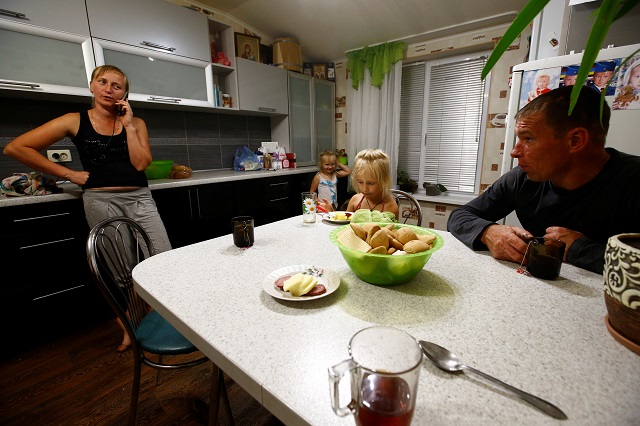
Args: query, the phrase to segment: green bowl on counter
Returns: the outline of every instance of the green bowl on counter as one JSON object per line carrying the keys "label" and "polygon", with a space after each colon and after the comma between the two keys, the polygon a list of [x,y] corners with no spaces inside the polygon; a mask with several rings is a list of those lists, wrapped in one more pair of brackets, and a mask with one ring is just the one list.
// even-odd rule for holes
{"label": "green bowl on counter", "polygon": [[[375,254],[365,253],[348,248],[338,241],[338,233],[351,225],[344,225],[332,231],[329,239],[339,248],[342,255],[350,268],[358,278],[368,283],[378,285],[395,285],[407,282],[414,278],[424,267],[433,253],[441,248],[445,244],[442,236],[429,229],[411,225],[395,223],[395,229],[409,226],[417,235],[424,234],[436,235],[436,239],[431,249],[421,253],[398,255]],[[382,228],[388,223],[379,223]]]}
{"label": "green bowl on counter", "polygon": [[170,174],[172,165],[174,164],[174,160],[153,160],[151,163],[144,171],[146,175],[149,180],[157,179],[161,179],[168,178],[169,174]]}

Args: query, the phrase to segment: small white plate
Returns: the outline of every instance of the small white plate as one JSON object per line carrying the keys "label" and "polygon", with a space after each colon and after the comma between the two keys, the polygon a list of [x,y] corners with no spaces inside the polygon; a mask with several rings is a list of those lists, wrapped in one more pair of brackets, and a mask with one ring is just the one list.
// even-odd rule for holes
{"label": "small white plate", "polygon": [[[263,281],[263,290],[270,295],[281,300],[294,301],[306,301],[313,300],[327,296],[337,290],[340,285],[340,278],[335,271],[329,269],[307,265],[294,265],[281,268],[270,273]],[[325,285],[326,292],[317,296],[295,296],[278,288],[275,283],[278,279],[284,276],[292,276],[298,273],[304,273],[315,276],[318,280],[318,284]]]}
{"label": "small white plate", "polygon": [[[351,222],[350,220],[337,220],[333,219],[334,215],[340,212],[327,212],[329,213],[324,213],[322,216],[324,220],[330,223],[337,224],[347,224]],[[342,212],[340,213],[345,213],[347,217],[351,217],[353,213],[351,212]]]}

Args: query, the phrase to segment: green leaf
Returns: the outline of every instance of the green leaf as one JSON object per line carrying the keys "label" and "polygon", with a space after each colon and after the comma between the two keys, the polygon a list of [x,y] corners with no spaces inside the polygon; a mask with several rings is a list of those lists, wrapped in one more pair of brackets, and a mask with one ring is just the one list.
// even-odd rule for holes
{"label": "green leaf", "polygon": [[571,115],[579,96],[582,86],[586,81],[589,73],[595,61],[616,14],[621,0],[603,0],[601,5],[597,12],[597,16],[592,27],[592,29],[586,45],[576,81],[572,91],[569,110],[569,115]]}
{"label": "green leaf", "polygon": [[516,17],[513,22],[504,34],[494,49],[486,63],[482,71],[481,78],[484,80],[493,67],[512,43],[543,9],[550,0],[530,0]]}
{"label": "green leaf", "polygon": [[640,0],[625,0],[627,1],[623,1],[623,3],[617,13],[614,19],[614,21],[619,19],[640,3]]}

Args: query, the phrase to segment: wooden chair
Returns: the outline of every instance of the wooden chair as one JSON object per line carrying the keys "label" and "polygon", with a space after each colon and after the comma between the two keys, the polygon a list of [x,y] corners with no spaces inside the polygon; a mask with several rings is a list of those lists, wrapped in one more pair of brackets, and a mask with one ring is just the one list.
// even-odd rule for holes
{"label": "wooden chair", "polygon": [[[134,373],[129,414],[129,425],[135,425],[142,364],[158,369],[156,385],[160,384],[161,372],[166,369],[175,369],[196,366],[209,360],[204,356],[191,361],[174,364],[163,362],[163,356],[189,354],[199,350],[191,343],[156,311],[150,309],[141,297],[137,295],[133,285],[132,270],[139,262],[155,254],[155,250],[149,237],[144,229],[133,220],[125,217],[113,217],[99,223],[90,232],[86,247],[89,266],[99,289],[119,318],[131,339],[134,358]],[[231,419],[231,409],[222,371],[214,363],[213,368],[210,401],[209,424],[217,424],[220,397]],[[150,359],[147,354],[157,355],[157,361]]]}
{"label": "wooden chair", "polygon": [[[422,226],[423,214],[419,202],[410,194],[401,190],[395,189],[391,190],[393,196],[395,200],[398,205],[400,212],[400,217],[397,217],[398,221],[406,224],[409,219],[417,220],[417,226]],[[409,203],[411,209],[403,211],[401,203],[403,200]]]}

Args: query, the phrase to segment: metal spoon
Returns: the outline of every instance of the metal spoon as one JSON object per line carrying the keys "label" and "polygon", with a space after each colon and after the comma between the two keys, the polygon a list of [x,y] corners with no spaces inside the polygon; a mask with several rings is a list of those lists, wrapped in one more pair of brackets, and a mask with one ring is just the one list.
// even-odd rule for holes
{"label": "metal spoon", "polygon": [[465,370],[471,371],[497,384],[537,408],[554,418],[563,420],[567,418],[566,414],[556,406],[542,399],[511,386],[497,379],[471,367],[463,364],[461,360],[453,353],[446,349],[434,343],[420,340],[421,347],[426,355],[436,366],[445,371],[454,372]]}

